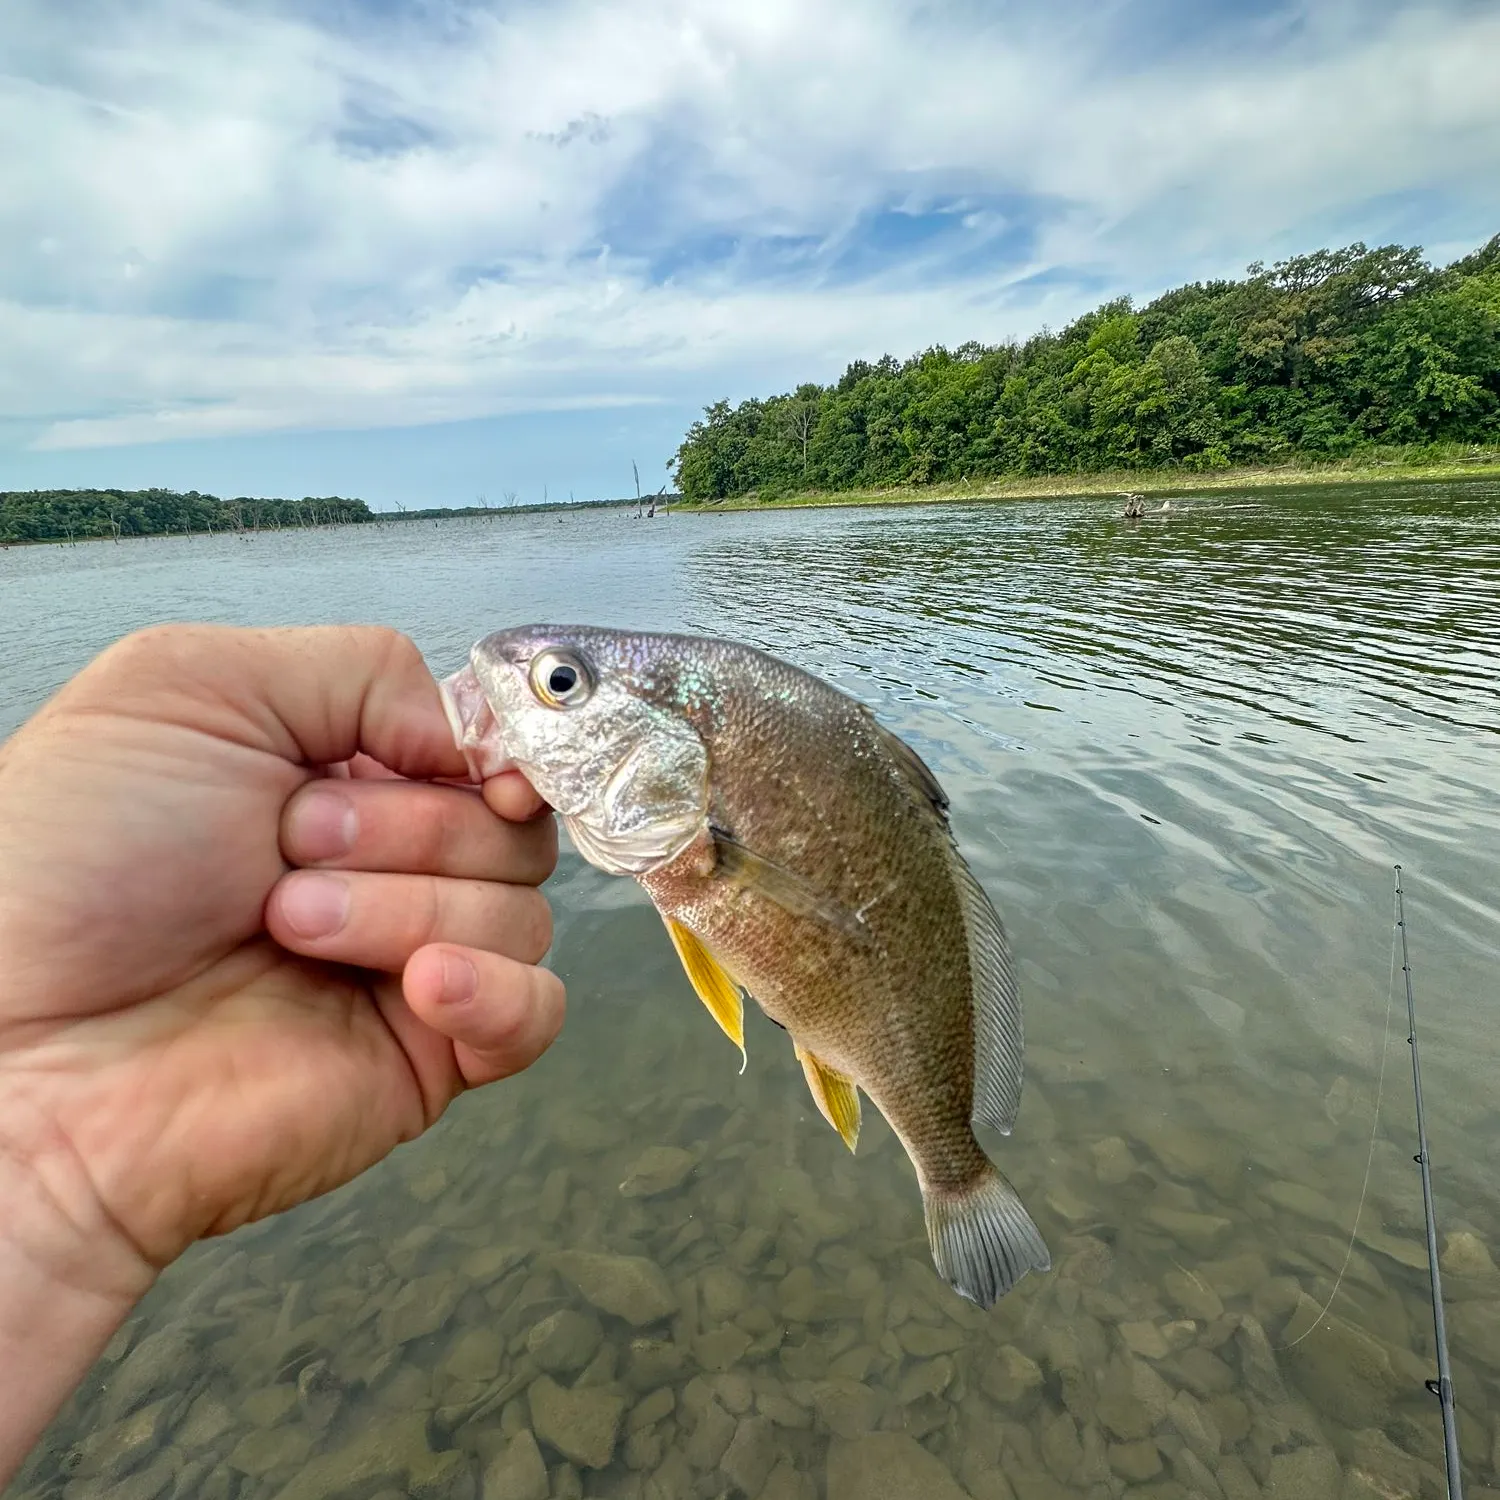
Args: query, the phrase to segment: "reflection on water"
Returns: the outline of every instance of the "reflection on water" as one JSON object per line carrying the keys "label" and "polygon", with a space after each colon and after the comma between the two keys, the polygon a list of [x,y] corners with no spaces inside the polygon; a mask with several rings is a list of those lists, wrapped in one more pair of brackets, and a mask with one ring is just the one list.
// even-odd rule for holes
{"label": "reflection on water", "polygon": [[[1189,497],[1166,517],[1124,524],[1116,500],[630,520],[620,513],[8,552],[0,557],[6,730],[93,651],[133,625],[179,616],[253,622],[377,619],[410,631],[442,672],[487,628],[542,617],[733,634],[805,663],[864,698],[929,757],[953,796],[958,836],[1010,925],[1022,964],[1030,1073],[1015,1136],[991,1144],[1053,1245],[1055,1265],[985,1315],[949,1294],[932,1272],[910,1165],[873,1111],[854,1159],[815,1114],[783,1034],[750,1016],[748,1073],[699,1008],[644,897],[567,856],[552,892],[571,1019],[555,1049],[523,1078],[459,1102],[439,1128],[331,1198],[195,1251],[164,1277],[15,1483],[15,1496],[422,1497],[831,1500],[1441,1496],[1439,1413],[1421,1382],[1434,1371],[1407,1057],[1398,1006],[1388,1040],[1368,1195],[1344,1266],[1367,1160],[1391,979],[1390,865],[1404,863],[1467,1484],[1500,1486],[1500,1201],[1493,1012],[1500,915],[1500,486]],[[1345,1267],[1330,1317],[1306,1332]]]}

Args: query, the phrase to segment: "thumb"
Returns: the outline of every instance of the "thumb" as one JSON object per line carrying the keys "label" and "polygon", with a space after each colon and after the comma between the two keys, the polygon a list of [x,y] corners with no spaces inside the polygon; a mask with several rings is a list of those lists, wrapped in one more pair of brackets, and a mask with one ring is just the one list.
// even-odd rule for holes
{"label": "thumb", "polygon": [[565,1012],[565,987],[553,972],[488,951],[449,944],[431,944],[414,952],[403,973],[403,993],[411,1013],[429,1027],[450,1039],[465,1084],[472,1087],[504,1078],[529,1067],[550,1046],[560,1030]]}

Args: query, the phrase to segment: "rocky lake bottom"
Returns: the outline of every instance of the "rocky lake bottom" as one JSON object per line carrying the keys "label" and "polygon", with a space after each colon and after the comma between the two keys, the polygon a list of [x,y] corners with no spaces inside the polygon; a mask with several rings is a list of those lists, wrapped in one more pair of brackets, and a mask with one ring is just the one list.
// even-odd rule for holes
{"label": "rocky lake bottom", "polygon": [[[809,1110],[787,1056],[735,1080],[713,1037],[689,1049],[693,1068],[725,1074],[724,1086],[630,1100],[606,1086],[586,1109],[589,1058],[561,1043],[538,1072],[462,1102],[436,1131],[334,1196],[196,1251],[171,1271],[119,1336],[14,1488],[14,1500],[323,1500],[580,1500],[1114,1500],[1254,1500],[1438,1500],[1444,1493],[1438,1406],[1422,1385],[1432,1368],[1420,1197],[1401,1163],[1404,1102],[1398,1092],[1352,1254],[1347,1240],[1370,1127],[1371,1081],[1339,1070],[1320,1103],[1321,1129],[1278,1137],[1272,1099],[1258,1130],[1215,1072],[1182,1065],[1173,1087],[1178,1120],[1143,1128],[1102,1094],[1099,1044],[1035,1049],[1015,1149],[997,1153],[1048,1231],[1054,1263],[985,1313],[951,1293],[930,1267],[915,1184],[892,1134],[872,1115],[854,1161]],[[1479,1413],[1500,1408],[1500,1284],[1489,1226],[1449,1229],[1443,1259],[1466,1456],[1499,1494],[1500,1440]],[[637,1010],[617,1055],[622,1076],[675,1076],[685,1060],[674,1029]],[[1349,1254],[1334,1306],[1312,1326]]]}

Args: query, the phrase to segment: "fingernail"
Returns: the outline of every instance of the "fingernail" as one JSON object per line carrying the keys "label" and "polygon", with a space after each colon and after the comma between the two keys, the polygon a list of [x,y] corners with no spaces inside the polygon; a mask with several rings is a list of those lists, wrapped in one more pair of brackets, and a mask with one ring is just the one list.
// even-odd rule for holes
{"label": "fingernail", "polygon": [[283,889],[280,903],[283,917],[296,935],[309,939],[327,937],[339,931],[347,920],[349,909],[349,895],[346,882],[336,877],[320,874],[302,873],[288,880]]}
{"label": "fingernail", "polygon": [[347,853],[354,845],[358,832],[358,815],[350,799],[340,793],[320,788],[304,794],[293,807],[291,814],[290,840],[297,858],[312,861],[330,859]]}
{"label": "fingernail", "polygon": [[450,952],[443,952],[441,963],[440,1001],[445,1004],[459,1004],[470,1000],[477,991],[477,973],[472,963],[460,955]]}

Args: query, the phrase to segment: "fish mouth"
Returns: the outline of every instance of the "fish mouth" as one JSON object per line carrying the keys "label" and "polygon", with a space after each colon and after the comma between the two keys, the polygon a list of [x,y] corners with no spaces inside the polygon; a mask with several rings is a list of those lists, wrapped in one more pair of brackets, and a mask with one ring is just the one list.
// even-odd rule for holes
{"label": "fish mouth", "polygon": [[463,754],[472,780],[479,782],[517,767],[515,760],[506,752],[500,726],[478,677],[470,664],[438,682],[443,709],[458,748]]}

